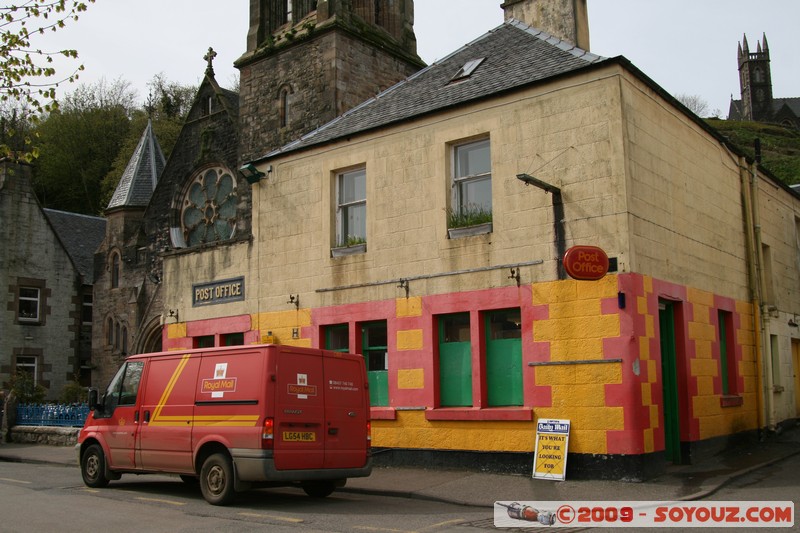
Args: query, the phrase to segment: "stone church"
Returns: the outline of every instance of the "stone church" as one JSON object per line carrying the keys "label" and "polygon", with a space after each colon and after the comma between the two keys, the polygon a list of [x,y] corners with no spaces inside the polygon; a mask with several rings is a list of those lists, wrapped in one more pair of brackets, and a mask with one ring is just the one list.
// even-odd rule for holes
{"label": "stone church", "polygon": [[728,119],[761,122],[769,122],[779,124],[789,128],[800,129],[800,98],[776,98],[773,93],[769,46],[765,33],[762,40],[757,42],[756,51],[751,51],[745,34],[738,48],[737,58],[738,62],[741,96],[740,100],[731,99]]}
{"label": "stone church", "polygon": [[[800,198],[623,57],[604,58],[590,52],[587,0],[505,0],[505,22],[428,67],[415,52],[413,0],[251,0],[247,49],[236,63],[241,77],[239,95],[220,89],[214,78],[212,49],[198,94],[172,155],[165,162],[148,128],[109,206],[106,240],[96,255],[94,383],[101,388],[127,353],[260,343],[288,344],[364,353],[369,377],[373,447],[383,462],[466,466],[530,474],[538,420],[570,421],[568,476],[642,479],[725,445],[729,439],[774,429],[800,415],[796,366],[800,366],[800,277],[796,261],[800,230]],[[588,247],[607,256],[606,275],[593,281],[567,274],[567,253]]]}

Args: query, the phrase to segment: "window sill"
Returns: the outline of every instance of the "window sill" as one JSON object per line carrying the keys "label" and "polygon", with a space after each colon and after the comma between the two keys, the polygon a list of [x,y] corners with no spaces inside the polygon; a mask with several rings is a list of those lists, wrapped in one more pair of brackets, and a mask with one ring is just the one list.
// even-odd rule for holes
{"label": "window sill", "polygon": [[335,258],[340,257],[362,254],[366,253],[367,247],[366,243],[358,244],[357,245],[342,247],[331,248],[331,256]]}
{"label": "window sill", "polygon": [[720,405],[722,408],[731,407],[735,407],[743,405],[743,397],[736,395],[725,395],[720,398]]}
{"label": "window sill", "polygon": [[425,413],[426,420],[431,421],[485,421],[489,420],[506,421],[533,421],[533,409],[522,407],[468,408],[455,407],[455,408],[441,408],[426,410]]}
{"label": "window sill", "polygon": [[371,420],[396,420],[397,416],[396,409],[389,407],[370,407],[370,416]]}
{"label": "window sill", "polygon": [[453,239],[490,233],[493,231],[493,225],[491,221],[486,223],[470,226],[454,228],[448,228],[448,238]]}

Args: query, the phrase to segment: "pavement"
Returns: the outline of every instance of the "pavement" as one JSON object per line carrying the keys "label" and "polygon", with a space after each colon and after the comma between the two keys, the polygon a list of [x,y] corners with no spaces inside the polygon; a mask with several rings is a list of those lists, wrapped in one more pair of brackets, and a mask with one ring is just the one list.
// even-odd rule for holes
{"label": "pavement", "polygon": [[[397,467],[375,467],[370,477],[350,479],[342,491],[395,496],[447,502],[469,506],[492,507],[495,501],[684,501],[707,498],[731,481],[765,466],[779,462],[800,453],[800,422],[782,431],[768,434],[758,442],[731,448],[690,465],[670,466],[664,474],[654,479],[642,482],[579,480],[554,481],[533,479],[528,476],[486,473],[464,470],[451,470]],[[0,461],[74,466],[78,470],[76,454],[72,446],[53,446],[32,444],[0,443]]]}

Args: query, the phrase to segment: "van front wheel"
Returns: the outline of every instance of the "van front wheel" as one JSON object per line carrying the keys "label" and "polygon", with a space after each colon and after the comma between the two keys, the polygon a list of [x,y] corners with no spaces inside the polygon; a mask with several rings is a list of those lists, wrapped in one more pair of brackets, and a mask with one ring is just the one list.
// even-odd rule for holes
{"label": "van front wheel", "polygon": [[206,501],[213,505],[225,505],[231,502],[235,495],[232,461],[226,454],[217,453],[208,457],[203,464],[200,477],[200,486],[202,494]]}
{"label": "van front wheel", "polygon": [[84,483],[89,487],[96,488],[101,488],[107,486],[109,481],[105,474],[105,460],[102,448],[97,444],[91,444],[84,452],[81,458],[81,472]]}

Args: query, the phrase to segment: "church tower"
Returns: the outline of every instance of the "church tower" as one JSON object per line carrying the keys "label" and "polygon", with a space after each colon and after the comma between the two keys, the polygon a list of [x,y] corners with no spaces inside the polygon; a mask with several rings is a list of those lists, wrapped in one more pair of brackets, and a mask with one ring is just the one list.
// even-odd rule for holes
{"label": "church tower", "polygon": [[542,30],[562,40],[567,41],[588,52],[590,44],[588,17],[587,0],[506,0],[501,6],[504,10],[504,17],[506,22],[512,19],[522,22],[537,29]]}
{"label": "church tower", "polygon": [[746,34],[738,48],[738,63],[742,101],[742,115],[745,120],[760,121],[771,121],[773,113],[773,98],[769,51],[766,35],[764,33],[763,42],[758,42],[756,52],[750,52]]}
{"label": "church tower", "polygon": [[252,160],[322,125],[424,67],[416,51],[416,41],[413,29],[413,0],[250,0],[250,26],[247,38],[247,52],[235,63],[240,72],[240,161]]}

